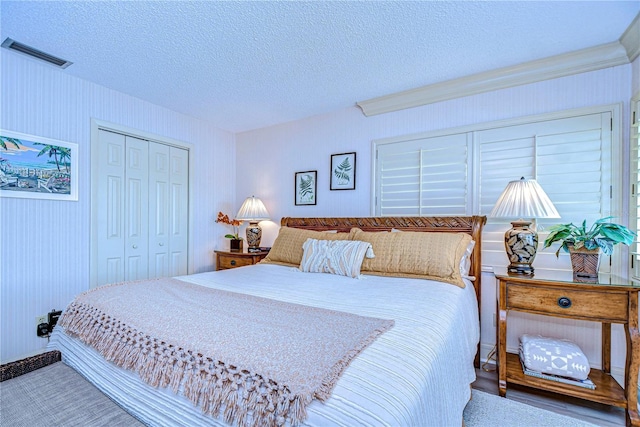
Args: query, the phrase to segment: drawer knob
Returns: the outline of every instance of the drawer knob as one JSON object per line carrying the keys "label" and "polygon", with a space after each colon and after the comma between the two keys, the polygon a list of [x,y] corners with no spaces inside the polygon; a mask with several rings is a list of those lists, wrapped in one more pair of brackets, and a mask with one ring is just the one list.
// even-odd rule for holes
{"label": "drawer knob", "polygon": [[231,260],[230,264],[234,266],[236,265],[236,260]]}
{"label": "drawer knob", "polygon": [[560,297],[557,302],[560,307],[563,308],[567,308],[571,307],[572,303],[571,299],[570,299],[566,297]]}

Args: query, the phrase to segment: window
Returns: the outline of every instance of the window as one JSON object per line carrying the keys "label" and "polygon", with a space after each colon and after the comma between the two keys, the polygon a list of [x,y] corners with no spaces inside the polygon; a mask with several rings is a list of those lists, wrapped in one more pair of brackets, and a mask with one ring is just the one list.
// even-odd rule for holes
{"label": "window", "polygon": [[[640,199],[637,194],[640,189],[640,95],[631,100],[630,153],[630,199],[629,203],[630,217],[629,224],[630,228],[638,234],[640,234]],[[631,249],[630,277],[640,280],[640,243],[637,235],[636,240]]]}
{"label": "window", "polygon": [[[415,215],[488,215],[508,182],[523,177],[536,179],[551,198],[562,218],[538,220],[540,239],[545,239],[544,227],[561,222],[581,223],[585,218],[589,224],[599,218],[611,215],[612,119],[615,107],[568,112],[551,116],[524,118],[517,121],[492,123],[436,135],[423,134],[373,142],[376,153],[374,188],[374,214],[384,216]],[[483,261],[485,265],[506,266],[507,262],[504,250],[503,234],[511,226],[507,220],[489,219],[483,235]],[[571,269],[568,255],[562,255],[558,261],[553,250],[538,251],[535,267]],[[601,271],[606,271],[609,263],[603,260]]]}
{"label": "window", "polygon": [[467,166],[469,155],[467,137],[464,133],[421,139],[394,144],[381,145],[378,150],[378,185],[376,197],[380,202],[379,216],[398,216],[405,215],[414,216],[465,215],[468,203]]}

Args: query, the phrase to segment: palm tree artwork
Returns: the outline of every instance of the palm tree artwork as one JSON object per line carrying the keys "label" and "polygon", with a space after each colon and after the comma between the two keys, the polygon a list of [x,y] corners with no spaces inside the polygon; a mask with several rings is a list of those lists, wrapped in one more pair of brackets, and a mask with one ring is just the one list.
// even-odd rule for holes
{"label": "palm tree artwork", "polygon": [[65,200],[77,200],[77,180],[73,177],[76,173],[76,167],[72,162],[76,162],[76,145],[55,140],[2,130],[0,134],[0,189],[3,197],[34,198],[41,198]]}
{"label": "palm tree artwork", "polygon": [[14,138],[2,136],[0,136],[0,148],[4,149],[6,151],[9,149],[7,145],[7,143],[11,145],[15,146],[16,149],[20,149],[19,140]]}
{"label": "palm tree artwork", "polygon": [[60,163],[66,166],[66,172],[69,172],[69,162],[71,154],[70,149],[65,147],[62,147],[40,143],[34,143],[34,145],[40,145],[44,146],[37,155],[39,157],[47,153],[49,157],[54,157],[55,163],[58,171],[61,171],[60,167]]}

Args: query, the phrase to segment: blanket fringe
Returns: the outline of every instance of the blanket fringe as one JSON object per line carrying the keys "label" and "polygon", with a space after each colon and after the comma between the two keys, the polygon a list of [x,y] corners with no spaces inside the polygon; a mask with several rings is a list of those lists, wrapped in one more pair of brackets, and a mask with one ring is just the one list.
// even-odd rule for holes
{"label": "blanket fringe", "polygon": [[135,371],[142,380],[153,387],[169,388],[178,395],[181,385],[183,396],[200,408],[204,413],[224,419],[227,423],[245,427],[282,426],[288,423],[295,427],[306,418],[306,405],[312,401],[313,396],[293,395],[287,388],[261,376],[211,359],[146,335],[91,306],[75,301],[65,310],[59,322],[68,334],[75,336],[94,348],[107,360],[122,368]]}

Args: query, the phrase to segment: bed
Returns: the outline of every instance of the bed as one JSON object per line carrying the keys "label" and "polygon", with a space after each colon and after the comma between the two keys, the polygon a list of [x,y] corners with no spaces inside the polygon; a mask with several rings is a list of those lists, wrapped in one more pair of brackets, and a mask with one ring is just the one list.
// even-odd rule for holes
{"label": "bed", "polygon": [[[252,409],[241,415],[222,406],[203,412],[203,405],[194,405],[192,386],[179,379],[172,384],[149,381],[150,376],[115,362],[111,353],[74,330],[73,315],[80,302],[75,300],[66,310],[52,335],[50,347],[61,351],[63,360],[146,425],[168,426],[201,425],[226,426],[230,425],[393,426],[461,425],[463,410],[470,397],[470,384],[474,381],[479,337],[479,313],[481,265],[481,234],[486,217],[459,217],[282,218],[280,233],[267,259],[257,265],[172,278],[200,292],[215,292],[216,300],[224,300],[219,296],[266,301],[279,313],[286,312],[286,319],[298,319],[288,312],[289,307],[331,315],[345,316],[344,323],[336,323],[340,337],[349,335],[347,325],[370,322],[375,332],[366,338],[356,351],[351,351],[330,385],[323,379],[325,395],[306,401],[301,412],[296,408],[290,410],[297,414],[262,418]],[[311,259],[311,243],[333,247],[355,247],[348,242],[358,243],[360,263],[346,275],[314,272],[314,268],[327,269],[327,262],[303,264]],[[447,251],[423,250],[414,246],[441,240],[456,241],[457,249],[448,255],[455,263],[454,279],[434,280],[432,269],[443,270],[437,265],[427,266]],[[191,319],[188,330],[214,331],[213,321],[200,325]],[[152,323],[135,325],[139,329],[162,331],[157,318]],[[217,393],[211,384],[198,391],[201,403],[206,393]],[[251,318],[247,310],[235,309],[241,322]],[[239,337],[224,333],[225,341],[242,341]],[[121,316],[117,306],[108,317],[113,320]],[[241,395],[249,383],[243,383],[236,388]],[[121,339],[117,344],[119,350],[126,346]],[[160,375],[168,376],[164,369],[158,369]],[[302,264],[312,267],[303,273]],[[304,240],[306,247],[298,248],[299,242]],[[120,286],[111,286],[117,292]]]}

